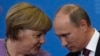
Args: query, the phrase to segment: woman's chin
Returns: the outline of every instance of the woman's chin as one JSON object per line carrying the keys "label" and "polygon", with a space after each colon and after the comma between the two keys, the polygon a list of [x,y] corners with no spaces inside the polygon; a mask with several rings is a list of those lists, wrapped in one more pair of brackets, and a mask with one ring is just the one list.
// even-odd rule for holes
{"label": "woman's chin", "polygon": [[31,54],[35,55],[39,53],[39,49],[37,50],[31,50],[30,53]]}

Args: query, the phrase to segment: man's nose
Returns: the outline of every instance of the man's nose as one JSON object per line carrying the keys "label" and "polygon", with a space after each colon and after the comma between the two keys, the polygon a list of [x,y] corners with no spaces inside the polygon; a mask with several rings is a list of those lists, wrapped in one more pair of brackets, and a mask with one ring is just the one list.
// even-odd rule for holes
{"label": "man's nose", "polygon": [[65,38],[61,38],[61,40],[62,46],[66,46],[68,44],[66,39]]}

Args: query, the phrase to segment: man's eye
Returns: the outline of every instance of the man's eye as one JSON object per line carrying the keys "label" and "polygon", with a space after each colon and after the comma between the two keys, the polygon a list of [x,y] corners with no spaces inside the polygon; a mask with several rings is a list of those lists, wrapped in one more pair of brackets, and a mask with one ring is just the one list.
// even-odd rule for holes
{"label": "man's eye", "polygon": [[63,37],[66,37],[71,34],[69,33],[65,34],[60,35]]}

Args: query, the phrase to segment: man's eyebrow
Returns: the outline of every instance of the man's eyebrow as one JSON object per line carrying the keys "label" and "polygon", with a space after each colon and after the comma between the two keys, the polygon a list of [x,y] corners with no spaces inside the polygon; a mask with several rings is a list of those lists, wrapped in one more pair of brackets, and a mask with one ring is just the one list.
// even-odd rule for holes
{"label": "man's eyebrow", "polygon": [[65,33],[61,34],[61,36],[66,36],[70,34],[71,33]]}
{"label": "man's eyebrow", "polygon": [[70,34],[71,33],[63,33],[59,35],[56,34],[56,36],[66,36]]}

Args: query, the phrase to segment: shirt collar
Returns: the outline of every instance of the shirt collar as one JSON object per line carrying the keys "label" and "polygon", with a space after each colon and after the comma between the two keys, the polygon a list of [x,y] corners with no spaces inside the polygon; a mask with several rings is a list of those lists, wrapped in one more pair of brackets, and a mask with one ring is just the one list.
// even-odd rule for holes
{"label": "shirt collar", "polygon": [[94,52],[96,51],[96,47],[99,39],[99,32],[95,29],[94,28],[95,31],[91,39],[86,47],[88,49]]}

